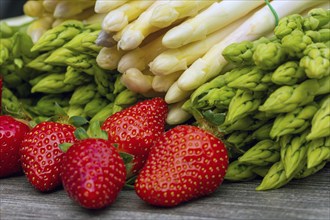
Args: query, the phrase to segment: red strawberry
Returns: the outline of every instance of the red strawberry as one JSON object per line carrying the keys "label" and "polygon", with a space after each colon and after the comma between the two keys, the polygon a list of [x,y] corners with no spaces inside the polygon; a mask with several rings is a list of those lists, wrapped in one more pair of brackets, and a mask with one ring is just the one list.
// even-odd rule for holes
{"label": "red strawberry", "polygon": [[20,160],[19,151],[22,141],[26,133],[30,130],[29,126],[20,121],[17,120],[10,116],[6,115],[2,115],[0,118],[0,174],[0,178],[9,176],[13,174],[18,173],[22,171]]}
{"label": "red strawberry", "polygon": [[192,199],[207,195],[215,191],[223,181],[228,165],[228,160],[227,151],[223,143],[213,135],[197,127],[188,125],[180,125],[168,131],[162,135],[152,148],[147,161],[137,178],[135,185],[135,190],[138,196],[145,201],[153,205],[160,206],[174,206]]}
{"label": "red strawberry", "polygon": [[56,122],[42,122],[31,129],[24,138],[20,151],[22,166],[29,182],[36,188],[41,191],[50,191],[61,185],[60,171],[59,170],[61,161],[64,154],[59,147],[59,144],[65,143],[72,143],[76,141],[74,134],[75,128],[73,126]]}
{"label": "red strawberry", "polygon": [[164,99],[158,97],[150,100],[146,100],[138,103],[135,105],[114,114],[107,118],[101,128],[108,132],[109,141],[118,144],[118,150],[133,155],[133,168],[129,171],[128,176],[135,174],[142,168],[146,160],[153,142],[165,131],[165,121],[168,111],[167,105]]}
{"label": "red strawberry", "polygon": [[78,142],[77,142],[71,146],[65,154],[62,162],[61,173],[63,185],[69,196],[76,201],[83,207],[91,209],[96,209],[105,207],[113,203],[124,185],[126,177],[126,168],[123,160],[114,146],[108,140],[93,138],[89,138]]}

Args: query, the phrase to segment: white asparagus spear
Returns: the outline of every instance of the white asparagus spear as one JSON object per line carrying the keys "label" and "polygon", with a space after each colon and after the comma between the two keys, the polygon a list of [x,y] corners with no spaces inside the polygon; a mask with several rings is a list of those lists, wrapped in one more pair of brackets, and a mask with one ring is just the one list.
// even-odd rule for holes
{"label": "white asparagus spear", "polygon": [[127,24],[135,19],[152,4],[153,4],[154,0],[142,1],[138,0],[130,1],[115,9],[109,12],[104,19],[102,25],[102,29],[108,32],[116,32],[122,30]]}
{"label": "white asparagus spear", "polygon": [[114,70],[117,68],[119,61],[124,54],[125,52],[119,49],[118,50],[116,46],[110,48],[104,47],[102,48],[97,56],[96,61],[99,66],[103,68],[103,69]]}
{"label": "white asparagus spear", "polygon": [[166,123],[170,125],[176,125],[184,123],[192,117],[193,116],[186,111],[182,109],[182,105],[187,101],[185,100],[184,100],[177,103],[171,104],[169,106],[169,111],[166,119]]}
{"label": "white asparagus spear", "polygon": [[162,39],[163,35],[162,35],[157,38],[149,43],[140,48],[140,47],[126,53],[120,60],[118,64],[118,71],[122,73],[123,73],[128,69],[133,67],[138,69],[142,71],[143,70],[147,67],[148,63],[154,59],[155,57],[166,49],[162,44]]}
{"label": "white asparagus spear", "polygon": [[163,41],[164,46],[171,48],[177,48],[192,42],[200,40],[205,39],[207,35],[216,31],[247,14],[254,9],[266,3],[262,0],[225,0],[214,4],[194,17],[180,24],[173,28],[164,36]]}
{"label": "white asparagus spear", "polygon": [[129,1],[127,0],[96,0],[95,4],[94,9],[96,13],[107,13],[114,9],[115,9],[124,4]]}
{"label": "white asparagus spear", "polygon": [[167,75],[157,76],[154,76],[152,83],[152,87],[155,91],[160,92],[167,92],[168,90],[175,81],[179,78],[182,73],[182,71],[180,71]]}
{"label": "white asparagus spear", "polygon": [[175,81],[168,90],[165,96],[165,101],[169,104],[176,103],[181,101],[187,98],[191,95],[193,91],[187,91],[183,90],[178,87],[178,81]]}
{"label": "white asparagus spear", "polygon": [[144,74],[139,70],[134,68],[129,68],[121,77],[121,82],[129,89],[134,92],[141,93],[139,94],[146,93],[147,93],[152,90],[152,82],[153,76]]}

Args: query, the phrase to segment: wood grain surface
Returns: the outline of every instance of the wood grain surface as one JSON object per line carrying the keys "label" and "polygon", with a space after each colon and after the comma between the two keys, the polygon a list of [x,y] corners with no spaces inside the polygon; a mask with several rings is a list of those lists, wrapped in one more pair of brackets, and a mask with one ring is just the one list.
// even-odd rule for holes
{"label": "wood grain surface", "polygon": [[283,188],[275,190],[263,192],[259,192],[255,191],[255,187],[260,183],[260,179],[248,182],[240,183],[233,183],[225,182],[215,193],[210,196],[180,205],[174,208],[159,208],[148,205],[138,198],[133,190],[126,190],[122,191],[116,201],[112,206],[102,210],[92,211],[81,208],[68,198],[64,190],[60,189],[51,193],[41,193],[36,191],[27,181],[24,176],[14,177],[0,180],[1,193],[0,198],[1,202],[0,217],[1,220],[25,219],[50,219],[140,219],[146,220],[163,219],[173,220],[180,219],[249,219],[253,220],[264,219],[304,219],[323,219],[330,220],[330,165],[328,164],[325,168],[318,173],[304,179],[291,181],[288,185]]}

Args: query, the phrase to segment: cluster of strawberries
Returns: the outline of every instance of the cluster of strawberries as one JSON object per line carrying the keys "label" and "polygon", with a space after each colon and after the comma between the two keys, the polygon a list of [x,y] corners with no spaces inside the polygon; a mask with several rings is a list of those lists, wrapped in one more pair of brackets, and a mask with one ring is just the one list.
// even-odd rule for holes
{"label": "cluster of strawberries", "polygon": [[145,201],[153,205],[170,207],[214,192],[223,181],[228,165],[228,158],[226,148],[220,140],[200,128],[190,125],[180,125],[165,131],[165,120],[168,110],[164,99],[158,98],[142,101],[109,117],[91,137],[87,135],[72,125],[51,121],[41,122],[32,128],[23,122],[7,115],[0,116],[0,178],[8,177],[17,173],[24,173],[31,184],[38,190],[45,192],[50,192],[62,186],[70,197],[84,207],[91,209],[103,208],[113,203],[128,180],[134,179],[134,189],[138,196]]}

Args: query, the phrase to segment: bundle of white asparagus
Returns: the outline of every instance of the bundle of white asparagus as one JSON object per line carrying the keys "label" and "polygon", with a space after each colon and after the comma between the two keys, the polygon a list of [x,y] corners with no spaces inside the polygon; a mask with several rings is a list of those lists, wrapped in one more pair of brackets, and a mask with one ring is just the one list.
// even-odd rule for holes
{"label": "bundle of white asparagus", "polygon": [[232,43],[247,40],[251,41],[270,34],[276,24],[276,17],[270,8],[277,12],[278,19],[291,14],[304,12],[313,7],[324,7],[329,8],[328,0],[306,0],[302,1],[282,0],[239,0],[235,1],[229,0],[145,0],[70,0],[44,0],[34,1],[30,0],[26,3],[24,10],[26,14],[38,18],[29,30],[34,40],[38,39],[44,30],[56,25],[67,19],[75,19],[84,20],[89,23],[98,22],[102,25],[102,30],[97,40],[97,44],[103,46],[97,57],[97,62],[100,67],[111,70],[117,69],[122,75],[121,80],[129,89],[147,96],[159,95],[164,96],[166,101],[170,106],[170,111],[167,122],[171,124],[177,124],[185,121],[191,116],[180,107],[186,101],[195,89],[230,68],[227,62],[222,55],[224,48]]}

